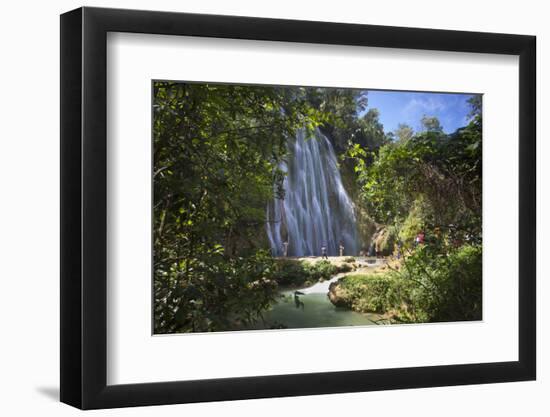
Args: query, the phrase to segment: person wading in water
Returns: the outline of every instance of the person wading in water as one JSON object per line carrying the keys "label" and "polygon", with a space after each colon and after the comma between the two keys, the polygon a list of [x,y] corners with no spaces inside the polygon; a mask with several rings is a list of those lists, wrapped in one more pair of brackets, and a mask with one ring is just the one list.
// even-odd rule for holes
{"label": "person wading in water", "polygon": [[299,291],[295,291],[294,294],[294,300],[296,308],[300,308],[303,309],[305,308],[305,304],[301,301],[299,297],[300,295],[304,295],[305,294]]}

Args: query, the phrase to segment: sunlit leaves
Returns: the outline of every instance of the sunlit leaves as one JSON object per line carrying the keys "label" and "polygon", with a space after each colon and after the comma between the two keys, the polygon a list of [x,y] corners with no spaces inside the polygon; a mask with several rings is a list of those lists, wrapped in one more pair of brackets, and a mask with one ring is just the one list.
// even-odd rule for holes
{"label": "sunlit leaves", "polygon": [[272,258],[262,249],[268,246],[264,236],[266,204],[275,196],[284,197],[282,186],[285,174],[278,166],[286,157],[286,142],[299,128],[314,129],[327,120],[327,115],[309,102],[307,89],[211,84],[156,82],[154,86],[153,115],[154,163],[154,203],[155,332],[191,331],[210,331],[257,319],[268,306],[274,294],[274,285],[269,279]]}
{"label": "sunlit leaves", "polygon": [[423,199],[423,216],[427,225],[431,224],[435,227],[446,227],[464,235],[481,237],[481,117],[478,109],[474,113],[472,121],[465,127],[450,135],[444,135],[438,120],[434,118],[423,118],[425,131],[414,135],[408,126],[401,124],[397,132],[398,141],[388,143],[381,147],[376,154],[362,153],[356,144],[349,147],[348,156],[355,160],[355,170],[360,183],[364,203],[377,222],[388,224],[401,224],[409,215],[416,202]]}

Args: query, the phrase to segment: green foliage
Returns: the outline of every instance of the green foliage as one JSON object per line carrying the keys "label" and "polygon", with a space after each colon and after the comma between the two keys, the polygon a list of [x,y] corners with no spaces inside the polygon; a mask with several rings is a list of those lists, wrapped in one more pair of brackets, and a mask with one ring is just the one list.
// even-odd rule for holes
{"label": "green foliage", "polygon": [[482,264],[481,245],[465,245],[445,253],[441,253],[428,246],[424,246],[415,251],[406,261],[401,269],[388,272],[366,275],[349,275],[338,281],[338,287],[335,292],[338,296],[338,302],[360,312],[369,312],[386,313],[396,321],[405,322],[431,322],[480,320],[482,311]]}
{"label": "green foliage", "polygon": [[449,234],[453,240],[481,242],[481,194],[482,190],[481,173],[481,115],[476,115],[466,128],[458,130],[451,135],[444,135],[435,128],[416,135],[408,140],[390,143],[381,147],[377,153],[369,153],[360,147],[355,145],[348,150],[348,155],[356,161],[355,168],[358,180],[361,185],[363,201],[374,220],[383,224],[394,224],[400,227],[413,211],[422,217],[422,222],[428,231]]}
{"label": "green foliage", "polygon": [[[422,118],[423,131],[414,135],[408,126],[400,126],[394,135],[397,140],[383,145],[376,152],[351,143],[346,154],[354,161],[354,167],[360,187],[363,204],[377,223],[386,225],[376,241],[377,250],[389,252],[398,244],[402,258],[396,269],[389,272],[369,275],[353,275],[340,280],[331,293],[341,303],[359,311],[371,311],[388,314],[396,321],[411,322],[477,320],[481,319],[482,303],[482,275],[481,218],[482,184],[481,158],[482,154],[482,129],[481,96],[474,96],[470,101],[471,109],[469,124],[450,135],[444,134],[439,121],[431,116]],[[425,235],[425,244],[415,245],[414,240],[421,230]]]}
{"label": "green foliage", "polygon": [[326,115],[308,102],[306,90],[273,87],[155,82],[153,88],[154,192],[154,290],[155,304],[154,329],[156,333],[217,330],[227,327],[228,322],[248,322],[261,314],[271,300],[274,290],[270,276],[273,272],[270,257],[264,250],[267,245],[258,238],[264,231],[266,205],[274,196],[283,197],[282,183],[284,175],[277,166],[286,158],[286,140],[300,128],[313,129],[327,120]]}
{"label": "green foliage", "polygon": [[423,129],[427,132],[443,133],[443,128],[440,123],[440,122],[437,117],[432,117],[424,115],[421,120],[421,122]]}
{"label": "green foliage", "polygon": [[471,110],[469,114],[469,117],[475,120],[477,119],[477,122],[481,123],[482,107],[482,95],[473,95],[468,101],[469,104],[471,108]]}
{"label": "green foliage", "polygon": [[309,265],[309,273],[312,281],[316,281],[329,279],[331,276],[335,275],[338,271],[337,267],[328,261],[325,260],[318,262]]}
{"label": "green foliage", "polygon": [[447,321],[480,320],[482,313],[482,245],[467,245],[441,252],[437,246],[425,245],[416,250],[413,255],[407,258],[400,276],[405,280],[413,283],[416,290],[413,294],[412,303],[416,310],[423,313],[430,321]]}
{"label": "green foliage", "polygon": [[285,286],[298,287],[329,279],[338,272],[348,272],[351,268],[342,267],[338,268],[330,262],[325,260],[314,263],[304,261],[285,259],[276,260],[276,266],[273,278],[279,285]]}
{"label": "green foliage", "polygon": [[333,88],[308,88],[307,93],[309,102],[319,111],[326,115],[324,122],[320,127],[330,138],[337,154],[344,154],[350,145],[356,144],[364,149],[375,150],[389,141],[384,131],[384,127],[379,119],[379,111],[371,107],[367,112],[368,96],[365,90]]}
{"label": "green foliage", "polygon": [[[314,263],[272,259],[265,234],[265,207],[274,198],[284,198],[283,182],[286,174],[278,167],[288,158],[286,143],[300,129],[320,129],[329,136],[340,159],[340,168],[345,187],[354,200],[360,219],[383,226],[387,232],[379,243],[388,254],[399,241],[407,253],[402,269],[384,275],[345,279],[353,308],[363,311],[393,311],[396,318],[406,321],[473,319],[481,315],[481,133],[482,129],[481,96],[472,97],[471,123],[450,135],[444,134],[438,119],[426,117],[422,120],[424,131],[416,134],[404,124],[392,134],[385,134],[377,109],[368,109],[366,91],[346,89],[306,88],[155,82],[153,86],[154,270],[154,333],[228,330],[256,322],[275,299],[278,285],[293,286],[307,285],[353,269],[350,259],[338,267],[326,261]],[[426,245],[415,247],[411,242],[420,229],[426,231]]]}
{"label": "green foliage", "polygon": [[265,253],[259,251],[254,257],[240,258],[226,258],[221,255],[213,255],[210,259],[202,258],[201,262],[195,261],[193,271],[184,279],[184,271],[179,265],[175,264],[155,280],[155,317],[163,320],[155,323],[157,332],[160,327],[164,333],[181,332],[200,332],[226,330],[238,323],[250,324],[275,300],[277,285],[273,280],[266,278],[273,267],[272,258]]}
{"label": "green foliage", "polygon": [[399,230],[394,224],[385,228],[384,233],[377,240],[377,249],[379,253],[385,256],[391,255],[398,240],[398,236]]}
{"label": "green foliage", "polygon": [[309,101],[315,108],[327,115],[326,122],[321,127],[330,138],[337,153],[345,152],[349,138],[357,130],[358,126],[360,115],[366,108],[368,100],[366,92],[361,90],[334,88],[309,88],[306,93]]}
{"label": "green foliage", "polygon": [[405,124],[399,124],[397,129],[395,130],[394,135],[398,141],[403,142],[405,142],[411,139],[414,135],[414,130],[409,125]]}
{"label": "green foliage", "polygon": [[399,242],[401,242],[405,249],[412,249],[414,244],[415,238],[420,231],[426,229],[426,225],[424,220],[427,216],[426,214],[427,210],[424,206],[423,201],[421,197],[414,201],[407,216],[400,225],[397,238]]}
{"label": "green foliage", "polygon": [[273,277],[278,284],[282,286],[302,286],[309,278],[308,265],[305,261],[301,261],[286,259],[281,259],[276,261],[276,266],[275,273]]}
{"label": "green foliage", "polygon": [[369,274],[365,275],[350,275],[344,278],[339,281],[339,291],[342,303],[357,311],[364,312],[369,312],[386,313],[395,309],[402,308],[405,296],[410,292],[407,282],[402,280],[397,277],[390,274]]}

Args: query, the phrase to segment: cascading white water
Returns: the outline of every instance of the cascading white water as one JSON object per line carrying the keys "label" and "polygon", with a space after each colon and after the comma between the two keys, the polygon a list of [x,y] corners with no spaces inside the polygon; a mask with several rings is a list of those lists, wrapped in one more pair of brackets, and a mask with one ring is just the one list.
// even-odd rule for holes
{"label": "cascading white water", "polygon": [[282,164],[281,169],[287,173],[283,185],[285,192],[284,200],[275,199],[267,206],[267,233],[273,254],[278,257],[284,254],[284,246],[287,241],[288,256],[321,256],[321,247],[326,246],[328,255],[334,256],[339,254],[339,245],[343,243],[345,255],[356,255],[358,247],[356,221],[354,206],[343,186],[333,147],[326,136],[317,129],[312,137],[306,137],[305,129],[298,131],[296,138],[288,143],[289,156],[288,163]]}

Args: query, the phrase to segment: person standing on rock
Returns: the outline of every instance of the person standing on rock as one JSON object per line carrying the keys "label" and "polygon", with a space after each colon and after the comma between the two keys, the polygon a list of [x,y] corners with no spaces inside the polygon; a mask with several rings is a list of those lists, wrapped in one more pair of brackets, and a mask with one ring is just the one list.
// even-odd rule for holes
{"label": "person standing on rock", "polygon": [[288,245],[289,245],[288,241],[285,241],[283,244],[283,253],[284,257],[287,257],[288,255]]}
{"label": "person standing on rock", "polygon": [[326,244],[323,244],[321,248],[321,255],[322,259],[327,259],[328,261],[327,248]]}
{"label": "person standing on rock", "polygon": [[342,241],[340,241],[339,248],[339,256],[342,257],[344,256],[344,249],[345,249]]}

